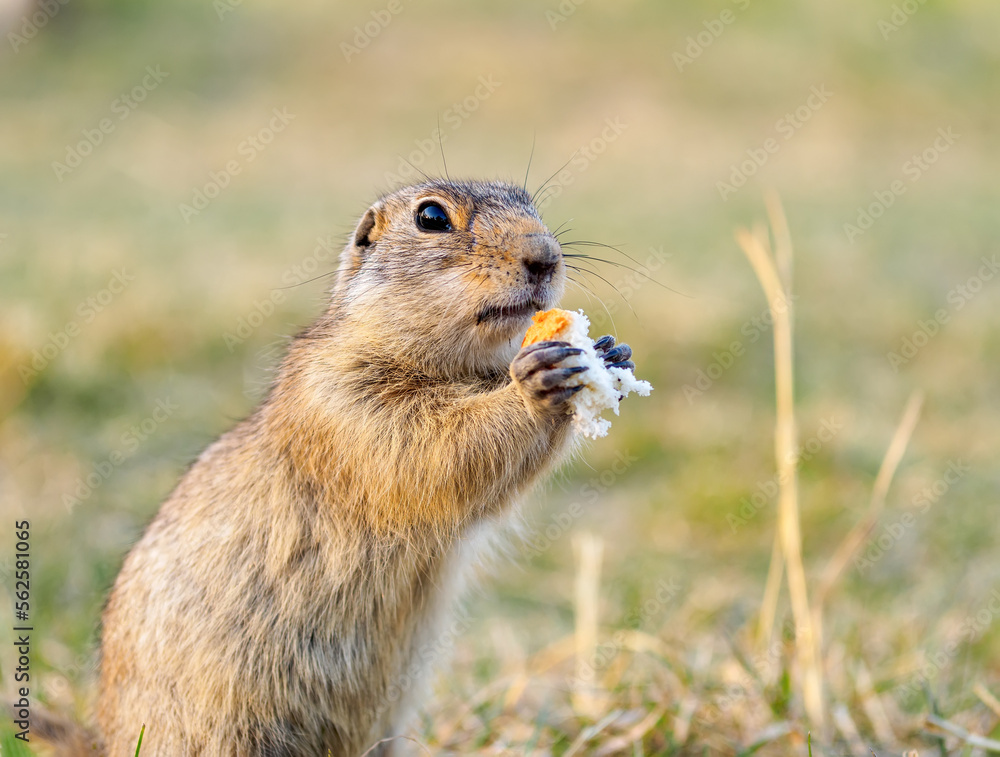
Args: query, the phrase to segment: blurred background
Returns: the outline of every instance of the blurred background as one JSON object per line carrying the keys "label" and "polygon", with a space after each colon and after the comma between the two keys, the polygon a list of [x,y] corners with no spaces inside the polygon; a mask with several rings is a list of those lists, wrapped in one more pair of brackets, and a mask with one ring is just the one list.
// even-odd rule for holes
{"label": "blurred background", "polygon": [[[1000,313],[1000,104],[1000,6],[988,0],[847,2],[728,0],[691,4],[629,1],[285,3],[262,0],[40,0],[34,5],[5,0],[0,11],[0,506],[4,520],[31,519],[34,693],[54,708],[88,718],[98,613],[124,555],[191,459],[260,400],[288,338],[319,312],[337,253],[359,216],[379,193],[429,174],[458,176],[514,179],[533,190],[554,175],[541,205],[548,225],[572,227],[569,238],[607,244],[564,301],[633,346],[640,376],[656,386],[651,398],[627,400],[608,437],[593,444],[524,507],[525,540],[494,565],[472,595],[436,689],[412,735],[433,753],[542,754],[804,753],[806,727],[788,647],[789,610],[783,594],[773,639],[754,638],[776,526],[772,328],[766,301],[733,232],[766,221],[765,193],[781,196],[795,249],[793,294],[803,553],[810,581],[865,512],[877,471],[911,391],[925,392],[923,411],[875,528],[844,570],[827,601],[823,642],[829,719],[813,747],[828,754],[867,753],[866,747],[958,750],[964,741],[931,735],[922,718],[931,712],[987,737],[1000,716],[1000,575],[998,500]],[[580,584],[589,584],[597,633],[590,674],[573,655],[580,624]],[[14,537],[6,525],[0,566],[10,593]],[[14,648],[4,643],[0,663],[9,690]]]}

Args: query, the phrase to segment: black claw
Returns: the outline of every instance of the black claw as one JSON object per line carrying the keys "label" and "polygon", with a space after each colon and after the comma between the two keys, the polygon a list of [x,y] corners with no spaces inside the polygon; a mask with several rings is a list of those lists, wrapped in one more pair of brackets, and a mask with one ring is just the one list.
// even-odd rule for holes
{"label": "black claw", "polygon": [[560,344],[565,344],[555,341],[550,340],[548,341],[537,342],[522,348],[522,353],[525,354],[531,353],[541,349],[545,349],[550,347],[557,346]]}
{"label": "black claw", "polygon": [[612,363],[630,359],[632,355],[632,351],[628,344],[621,344],[607,352],[602,356],[606,363]]}
{"label": "black claw", "polygon": [[607,367],[623,368],[625,369],[634,371],[635,365],[633,361],[627,360],[626,361],[622,361],[608,364]]}
{"label": "black claw", "polygon": [[556,405],[567,402],[570,398],[580,390],[583,386],[576,386],[572,387],[566,387],[555,389],[547,396],[551,404]]}
{"label": "black claw", "polygon": [[615,338],[610,335],[606,335],[599,338],[594,344],[595,351],[602,352],[609,350],[615,343]]}
{"label": "black claw", "polygon": [[530,358],[535,370],[541,370],[552,367],[569,357],[576,356],[582,354],[583,350],[579,348],[571,347],[562,343],[557,343],[552,346],[536,352],[532,353]]}
{"label": "black claw", "polygon": [[523,348],[522,354],[531,354],[545,350],[561,351],[555,354],[561,354],[565,356],[580,354],[584,351],[582,349],[570,346],[568,342],[554,341],[547,341],[533,344]]}
{"label": "black claw", "polygon": [[586,387],[583,384],[570,387],[558,386],[546,392],[542,395],[547,401],[553,405],[557,405],[566,401],[572,396]]}
{"label": "black claw", "polygon": [[560,369],[551,369],[537,375],[537,379],[545,390],[558,386],[567,379],[589,369],[585,366],[577,366]]}
{"label": "black claw", "polygon": [[551,370],[566,358],[582,354],[583,350],[571,346],[564,342],[543,342],[528,347],[519,354],[512,365],[512,371],[517,374],[520,380],[538,372]]}

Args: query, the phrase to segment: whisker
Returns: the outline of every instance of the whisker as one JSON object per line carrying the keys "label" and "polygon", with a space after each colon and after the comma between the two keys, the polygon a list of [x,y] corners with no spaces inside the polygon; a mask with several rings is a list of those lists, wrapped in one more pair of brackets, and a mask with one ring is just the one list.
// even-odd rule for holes
{"label": "whisker", "polygon": [[537,199],[536,205],[541,205],[545,203],[551,195],[560,189],[561,185],[554,184],[541,191],[541,196]]}
{"label": "whisker", "polygon": [[558,239],[561,235],[572,231],[572,228],[563,229],[564,226],[572,221],[574,219],[569,219],[563,222],[553,233],[552,231],[553,235]]}
{"label": "whisker", "polygon": [[536,134],[533,132],[532,146],[529,154],[529,158],[524,178],[523,189],[527,191],[528,176],[529,174],[536,142]]}
{"label": "whisker", "polygon": [[398,156],[415,171],[421,175],[428,182],[432,182],[433,180],[430,176],[416,166],[406,158],[402,156]]}
{"label": "whisker", "polygon": [[[659,281],[647,270],[637,269],[620,262],[582,253],[571,253],[563,252],[563,258],[570,258],[584,259],[592,261],[605,263],[620,268],[630,271],[666,290],[684,297],[690,298],[692,296],[668,286]],[[563,243],[561,247],[569,247],[574,250],[577,243]]]}
{"label": "whisker", "polygon": [[641,265],[641,263],[618,247],[613,245],[606,244],[589,240],[575,240],[575,241],[563,243],[567,246],[601,247],[612,250],[622,255],[638,265]]}
{"label": "whisker", "polygon": [[656,281],[650,275],[642,270],[634,268],[618,261],[611,260],[581,253],[568,253],[564,252],[563,257],[575,258],[604,263],[631,271],[640,275],[652,281]]}
{"label": "whisker", "polygon": [[536,198],[541,191],[547,186],[549,182],[557,176],[576,156],[579,150],[576,150],[564,164],[547,179],[542,184],[532,195],[531,199],[532,203],[536,204]]}
{"label": "whisker", "polygon": [[450,176],[448,171],[447,164],[443,147],[443,139],[440,127],[440,116],[438,116],[437,123],[437,133],[443,166],[446,179],[450,180]]}
{"label": "whisker", "polygon": [[567,279],[568,283],[571,283],[579,289],[587,298],[588,302],[595,298],[600,299],[594,290],[583,280],[578,279],[568,274]]}
{"label": "whisker", "polygon": [[[625,298],[618,288],[607,279],[595,272],[587,272],[609,285],[619,296],[636,318],[638,317],[627,298]],[[585,272],[581,271],[579,272],[583,273]]]}
{"label": "whisker", "polygon": [[573,240],[575,241],[566,242],[565,245],[572,245],[590,247],[599,247],[612,250],[622,255],[638,264],[638,262],[619,247],[590,240]]}
{"label": "whisker", "polygon": [[[583,291],[589,302],[591,299],[589,292],[594,294],[594,298],[601,304],[608,316],[613,331],[617,334],[617,328],[615,324],[614,317],[610,310],[602,298],[597,295],[587,286],[585,286],[580,282],[574,279],[570,279],[571,282]],[[581,271],[580,273],[586,274]]]}
{"label": "whisker", "polygon": [[290,289],[308,284],[321,279],[335,275],[337,272],[336,268],[335,270],[320,274],[314,277],[298,283],[282,287],[276,287],[272,288],[272,291],[285,290]]}
{"label": "whisker", "polygon": [[571,277],[567,277],[567,282],[577,288],[586,298],[588,303],[592,302],[595,296],[592,291],[592,290],[581,282]]}
{"label": "whisker", "polygon": [[584,269],[573,265],[569,263],[565,263],[566,268],[570,270],[574,270],[581,271],[585,270],[591,273],[596,273],[596,270],[589,268]]}

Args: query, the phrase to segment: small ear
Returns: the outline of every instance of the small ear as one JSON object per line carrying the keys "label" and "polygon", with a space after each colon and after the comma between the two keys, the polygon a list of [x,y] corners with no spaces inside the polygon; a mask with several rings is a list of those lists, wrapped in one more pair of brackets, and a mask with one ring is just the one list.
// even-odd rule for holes
{"label": "small ear", "polygon": [[341,256],[340,265],[335,289],[343,289],[351,278],[360,270],[364,257],[371,247],[381,236],[384,231],[386,223],[386,215],[382,203],[378,203],[367,210],[358,225],[351,239],[351,243],[346,247]]}
{"label": "small ear", "polygon": [[384,214],[382,209],[378,204],[368,209],[358,225],[354,234],[354,246],[361,248],[366,248],[370,246],[379,239],[384,229]]}

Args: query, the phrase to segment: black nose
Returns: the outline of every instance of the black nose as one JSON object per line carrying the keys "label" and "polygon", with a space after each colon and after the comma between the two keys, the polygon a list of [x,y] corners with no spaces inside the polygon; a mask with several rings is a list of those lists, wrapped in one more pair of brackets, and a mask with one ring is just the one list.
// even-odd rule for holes
{"label": "black nose", "polygon": [[561,258],[561,250],[555,239],[546,235],[532,235],[527,241],[523,262],[529,281],[533,283],[542,283],[551,279],[553,274],[557,268]]}

